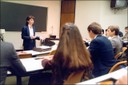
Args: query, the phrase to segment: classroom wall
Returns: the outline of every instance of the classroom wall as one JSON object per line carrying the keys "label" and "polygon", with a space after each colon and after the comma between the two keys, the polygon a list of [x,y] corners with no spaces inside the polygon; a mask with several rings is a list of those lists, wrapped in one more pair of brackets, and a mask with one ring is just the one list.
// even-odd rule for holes
{"label": "classroom wall", "polygon": [[105,29],[110,25],[117,25],[119,26],[121,31],[125,34],[124,29],[128,24],[128,8],[123,10],[117,10],[115,11],[110,8],[110,0],[96,0],[98,1],[90,0],[91,1],[87,0],[84,1],[80,0],[82,1],[77,0],[76,4],[75,21],[76,24],[79,28],[83,38],[89,38],[87,30],[88,25],[93,22],[95,21],[96,22],[100,23],[103,29]]}
{"label": "classroom wall", "polygon": [[[10,2],[24,4],[37,6],[48,7],[48,11],[47,22],[47,31],[45,32],[36,32],[36,35],[41,36],[43,38],[49,37],[49,34],[54,34],[58,36],[56,37],[59,37],[59,33],[60,21],[60,8],[61,8],[60,4],[61,2],[57,0],[55,1],[45,1],[47,0],[42,1],[44,0],[40,1],[41,0],[35,1],[31,0],[27,1],[21,0],[23,1],[17,1],[13,0],[15,1],[7,1]],[[6,33],[4,35],[5,41],[8,41],[13,43],[16,50],[17,49],[22,49],[22,45],[21,32],[6,31]],[[41,42],[37,41],[37,46],[41,44],[39,43]],[[26,16],[24,19],[25,21]]]}
{"label": "classroom wall", "polygon": [[[124,28],[128,23],[127,18],[128,20],[128,8],[123,10],[119,10],[116,12],[110,8],[110,0],[104,0],[106,1],[101,0],[97,1],[91,0],[92,1],[86,0],[76,0],[76,4],[75,19],[75,23],[79,28],[83,38],[89,38],[87,31],[87,28],[90,23],[94,21],[95,21],[101,24],[102,28],[105,29],[110,25],[119,25],[121,31],[124,33]],[[47,32],[36,33],[36,34],[41,36],[44,37],[44,38],[50,36],[48,35],[52,33],[52,26],[53,28],[53,33],[57,35],[58,38],[59,34],[60,24],[60,19],[61,1],[59,0],[49,1],[44,1],[46,0],[42,1],[11,1],[15,3],[27,4],[39,6],[43,6],[48,7],[48,13],[47,28]],[[13,43],[16,49],[18,49],[22,48],[22,45],[21,32],[7,32],[3,35],[5,36],[5,41],[8,41]],[[39,45],[39,41],[37,41],[37,45]]]}

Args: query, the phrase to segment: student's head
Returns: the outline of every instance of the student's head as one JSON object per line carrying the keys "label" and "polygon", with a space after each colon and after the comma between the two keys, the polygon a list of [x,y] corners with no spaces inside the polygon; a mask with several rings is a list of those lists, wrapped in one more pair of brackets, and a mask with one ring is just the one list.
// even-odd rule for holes
{"label": "student's head", "polygon": [[34,23],[34,19],[35,17],[30,15],[30,17],[29,15],[26,19],[26,26],[28,26],[28,24],[33,25]]}
{"label": "student's head", "polygon": [[105,29],[105,36],[109,36],[107,34],[107,29]]}
{"label": "student's head", "polygon": [[128,33],[128,26],[126,27],[125,28],[125,32]]}
{"label": "student's head", "polygon": [[119,27],[118,26],[110,25],[107,30],[107,32],[108,36],[112,36],[111,37],[116,35],[117,37],[119,34]]}
{"label": "student's head", "polygon": [[103,35],[104,34],[104,30],[103,28],[101,34]]}
{"label": "student's head", "polygon": [[72,23],[67,23],[61,28],[63,29],[62,32],[59,43],[57,50],[54,56],[54,61],[57,62],[55,63],[59,65],[59,62],[63,63],[62,64],[62,68],[65,68],[75,70],[79,68],[84,69],[86,68],[84,67],[88,67],[91,64],[90,55],[88,51],[87,50],[82,38],[77,26]]}
{"label": "student's head", "polygon": [[95,36],[96,35],[101,34],[102,30],[101,25],[96,22],[94,22],[90,24],[87,29],[90,37],[91,38],[93,39]]}

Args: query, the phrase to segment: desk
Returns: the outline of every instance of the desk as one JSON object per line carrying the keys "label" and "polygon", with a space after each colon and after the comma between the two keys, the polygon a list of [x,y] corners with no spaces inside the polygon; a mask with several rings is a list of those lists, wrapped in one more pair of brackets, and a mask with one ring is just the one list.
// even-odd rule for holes
{"label": "desk", "polygon": [[41,70],[45,68],[41,65],[41,63],[42,59],[30,58],[23,58],[25,59],[20,59],[22,63],[26,69],[27,72],[31,72]]}
{"label": "desk", "polygon": [[51,52],[51,50],[47,51],[39,52],[31,50],[26,50],[28,51],[23,51],[25,52],[29,54],[29,53],[33,55],[31,56],[35,56],[47,54]]}
{"label": "desk", "polygon": [[112,78],[117,80],[118,79],[124,75],[128,74],[127,73],[128,67],[124,68],[118,70],[111,73],[109,73],[105,75],[92,79],[82,82],[75,84],[78,85],[83,85],[88,84],[86,85],[90,84],[92,85],[95,84],[93,85],[97,84],[102,81]]}
{"label": "desk", "polygon": [[37,48],[45,49],[50,48],[51,48],[51,50],[44,51],[40,52],[32,50],[20,51],[16,53],[19,55],[32,54],[32,56],[36,56],[40,55],[49,54],[52,50],[52,47],[46,46],[38,46]]}
{"label": "desk", "polygon": [[[36,57],[32,57],[34,58],[28,58],[20,59],[22,63],[26,69],[27,72],[26,75],[22,76],[16,76],[17,82],[16,80],[17,84],[18,85],[22,85],[22,77],[31,75],[32,74],[36,72],[39,72],[43,70],[44,68],[41,64],[42,59],[36,59]],[[14,76],[16,75],[11,75],[11,72],[9,71],[7,72],[8,76]]]}
{"label": "desk", "polygon": [[[23,65],[26,69],[27,73],[36,71],[40,70],[43,70],[45,68],[41,65],[41,61],[44,59],[36,59],[36,57],[32,58],[28,58],[20,59]],[[8,74],[11,74],[10,70],[9,72],[8,70]],[[37,57],[38,57],[38,56],[37,55]]]}

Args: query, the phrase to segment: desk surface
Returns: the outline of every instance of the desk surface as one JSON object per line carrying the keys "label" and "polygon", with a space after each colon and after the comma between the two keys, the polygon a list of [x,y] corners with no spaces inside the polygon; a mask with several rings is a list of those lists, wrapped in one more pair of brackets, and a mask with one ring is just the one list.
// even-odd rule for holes
{"label": "desk surface", "polygon": [[[26,69],[27,73],[37,71],[45,69],[44,68],[41,63],[41,61],[44,59],[36,59],[36,57],[32,58],[26,58],[20,59],[22,63]],[[8,70],[7,74],[11,74],[10,70],[9,72]]]}
{"label": "desk surface", "polygon": [[75,85],[79,85],[92,84],[97,84],[102,81],[112,78],[117,80],[118,79],[124,75],[128,74],[127,73],[128,67],[124,68],[118,70],[111,73],[109,73],[105,75],[92,79],[78,83]]}
{"label": "desk surface", "polygon": [[40,52],[32,50],[20,51],[16,53],[19,55],[28,54],[32,54],[32,56],[34,56],[46,54],[50,53],[51,51],[56,49],[57,47],[57,45],[55,45],[51,47],[49,46],[40,46],[36,48],[48,49],[46,48],[51,48],[51,50],[44,51]]}
{"label": "desk surface", "polygon": [[41,63],[42,59],[30,58],[23,58],[25,59],[20,59],[22,63],[26,69],[27,72],[35,71],[44,69],[44,68]]}

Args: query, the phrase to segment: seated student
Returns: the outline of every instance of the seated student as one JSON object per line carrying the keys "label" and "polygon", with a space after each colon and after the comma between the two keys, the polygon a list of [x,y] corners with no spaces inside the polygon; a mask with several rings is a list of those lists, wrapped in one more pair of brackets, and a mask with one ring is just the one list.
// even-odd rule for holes
{"label": "seated student", "polygon": [[125,34],[122,39],[123,41],[123,45],[125,48],[128,44],[128,26],[126,26],[125,29]]}
{"label": "seated student", "polygon": [[119,32],[119,27],[117,26],[112,26],[112,25],[108,27],[107,33],[109,37],[110,42],[111,41],[114,51],[114,55],[115,55],[120,52],[122,51],[122,43],[123,45],[121,38],[118,36]]}
{"label": "seated student", "polygon": [[[87,51],[86,46],[85,46],[80,33],[77,27],[77,26],[72,23],[66,23],[63,27],[62,34],[60,38],[60,41],[57,49],[55,54],[52,59],[51,57],[50,59],[44,58],[42,62],[43,67],[47,68],[51,66],[53,75],[52,78],[52,82],[50,82],[54,85],[63,84],[64,82],[68,77],[71,73],[76,72],[84,71],[83,78],[81,78],[79,82],[83,80],[87,80],[91,78],[92,78],[92,69],[93,67],[92,62],[90,58],[89,52]],[[76,81],[72,82],[75,83],[76,83]]]}
{"label": "seated student", "polygon": [[0,45],[2,49],[0,49],[1,50],[0,63],[0,85],[4,85],[6,80],[7,75],[7,71],[10,70],[11,72],[12,73],[16,75],[21,76],[25,74],[26,73],[26,69],[25,68],[22,64],[18,57],[14,48],[12,44],[7,42],[0,41]]}
{"label": "seated student", "polygon": [[108,40],[108,38],[102,35],[101,36],[101,31],[102,29],[100,25],[101,24],[99,24],[95,22],[94,22],[90,24],[87,29],[90,37],[92,40],[90,44],[89,49],[91,56],[92,61],[94,66],[93,73],[94,76],[97,77],[105,74],[108,73],[108,72],[112,66],[116,63],[116,60],[114,58],[114,54],[111,42]]}
{"label": "seated student", "polygon": [[104,29],[102,29],[101,34],[104,35]]}
{"label": "seated student", "polygon": [[108,37],[107,33],[107,29],[105,29],[105,31],[104,36]]}
{"label": "seated student", "polygon": [[126,27],[125,28],[125,32],[126,32],[122,39],[128,41],[128,26]]}
{"label": "seated student", "polygon": [[119,30],[119,35],[118,33],[119,37],[123,37],[123,33]]}

